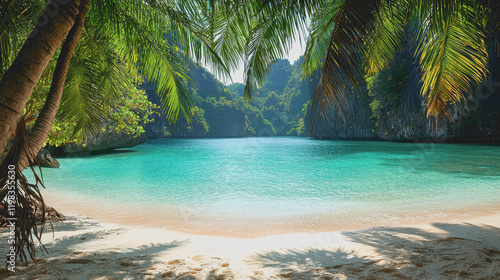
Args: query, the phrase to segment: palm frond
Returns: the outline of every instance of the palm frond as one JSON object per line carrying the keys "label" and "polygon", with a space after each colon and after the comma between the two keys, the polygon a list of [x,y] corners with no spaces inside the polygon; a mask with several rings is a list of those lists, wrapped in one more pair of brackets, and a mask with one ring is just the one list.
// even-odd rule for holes
{"label": "palm frond", "polygon": [[152,1],[138,2],[130,0],[117,2],[112,0],[104,0],[99,2],[91,12],[96,14],[93,24],[102,27],[102,32],[115,35],[121,47],[120,54],[129,66],[137,66],[142,76],[151,82],[157,82],[157,91],[161,99],[168,118],[171,122],[176,120],[182,112],[188,120],[191,115],[191,101],[185,86],[186,82],[191,82],[187,72],[187,59],[212,61],[214,65],[218,65],[222,72],[229,72],[212,48],[204,30],[191,21],[188,14],[182,11],[181,3]]}
{"label": "palm frond", "polygon": [[[193,1],[178,1],[176,5],[172,7],[165,5],[159,7],[167,16],[167,25],[169,29],[170,39],[172,46],[179,46],[184,52],[187,60],[207,66],[216,76],[222,79],[229,79],[231,70],[235,70],[236,66],[226,59],[223,59],[215,41],[220,36],[218,28],[222,17],[221,14],[227,11],[219,6],[220,3],[213,0],[211,1],[191,0]],[[234,3],[230,5],[226,6],[227,3],[221,3],[228,9],[233,9]]]}
{"label": "palm frond", "polygon": [[[295,1],[285,2],[286,6],[276,10],[274,6],[270,8],[265,6],[260,12],[260,16],[257,21],[253,22],[247,42],[245,50],[246,54],[244,79],[246,84],[244,96],[249,99],[263,83],[269,71],[269,66],[277,60],[284,57],[288,52],[291,47],[292,42],[296,39],[304,38],[305,31],[304,27],[307,20],[307,10],[301,5],[297,5]],[[254,9],[256,13],[260,7],[257,6]]]}
{"label": "palm frond", "polygon": [[444,1],[437,1],[436,6],[423,7],[420,14],[421,30],[417,52],[423,72],[421,93],[424,97],[428,116],[434,116],[438,118],[444,116],[451,120],[453,116],[449,110],[449,105],[458,110],[465,94],[472,91],[474,85],[480,84],[486,77],[487,73],[488,55],[485,40],[484,29],[478,21],[474,1],[463,1],[462,5],[458,5]]}
{"label": "palm frond", "polygon": [[381,1],[377,0],[346,0],[341,5],[328,24],[333,24],[334,28],[330,38],[330,43],[324,61],[319,85],[314,95],[312,103],[309,128],[312,130],[320,118],[328,117],[326,113],[330,110],[337,110],[345,121],[345,112],[353,112],[349,108],[349,96],[351,85],[358,89],[358,79],[364,75],[365,70],[364,63],[364,59],[366,51],[366,46],[378,20]]}
{"label": "palm frond", "polygon": [[99,94],[105,95],[97,87],[93,78],[99,75],[92,68],[96,62],[85,58],[79,55],[79,45],[73,56],[68,72],[65,86],[58,113],[58,118],[62,120],[72,120],[76,121],[76,125],[73,136],[83,129],[85,134],[89,136],[93,135],[99,131],[103,120],[104,120],[105,108],[101,102],[107,98],[100,98]]}
{"label": "palm frond", "polygon": [[324,1],[297,0],[293,1],[285,0],[261,0],[256,2],[261,11],[267,9],[271,9],[272,12],[279,12],[283,9],[291,9],[297,11],[301,11],[309,15],[313,14],[317,10],[323,7],[328,4],[332,4],[332,2]]}
{"label": "palm frond", "polygon": [[401,50],[404,45],[405,35],[405,29],[408,23],[410,16],[409,6],[408,1],[402,0],[404,1],[390,2],[383,2],[380,7],[379,16],[375,19],[378,21],[375,25],[375,29],[373,34],[370,34],[367,44],[365,54],[364,54],[367,66],[366,72],[369,74],[375,73],[385,68],[393,61],[395,53]]}
{"label": "palm frond", "polygon": [[303,72],[305,76],[311,76],[316,70],[322,66],[330,43],[331,34],[332,34],[334,26],[330,19],[333,17],[340,7],[336,0],[331,2],[315,11],[311,19],[309,34],[306,44],[306,47],[304,55],[304,60],[302,66]]}
{"label": "palm frond", "polygon": [[58,114],[60,119],[76,121],[76,127],[73,133],[73,137],[82,129],[87,136],[93,135],[99,131],[106,112],[107,105],[114,103],[125,89],[132,82],[130,78],[130,71],[120,59],[116,53],[113,39],[108,37],[100,37],[87,28],[85,28],[77,48],[72,58]]}
{"label": "palm frond", "polygon": [[13,0],[11,1],[2,1],[0,4],[0,77],[3,75],[14,59],[25,40],[34,27],[36,19],[42,14],[45,8],[45,2],[38,0]]}
{"label": "palm frond", "polygon": [[250,5],[242,5],[224,9],[219,9],[218,13],[208,20],[214,22],[213,35],[214,33],[214,48],[224,61],[230,70],[235,70],[239,68],[240,64],[245,58],[246,38],[248,38],[250,33],[252,18],[252,14],[254,11]]}

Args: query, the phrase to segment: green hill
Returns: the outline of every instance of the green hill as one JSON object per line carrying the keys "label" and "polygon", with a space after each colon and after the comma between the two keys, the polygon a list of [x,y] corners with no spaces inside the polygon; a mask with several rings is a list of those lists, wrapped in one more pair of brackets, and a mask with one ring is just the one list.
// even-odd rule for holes
{"label": "green hill", "polygon": [[[189,124],[183,117],[177,124],[169,124],[164,115],[155,116],[155,122],[146,125],[147,138],[174,137],[233,137],[256,136],[283,136],[287,135],[306,136],[305,129],[305,119],[309,97],[309,81],[302,79],[301,70],[302,58],[291,65],[288,60],[279,60],[271,67],[269,76],[265,84],[251,102],[244,101],[243,97],[244,85],[240,83],[225,86],[203,67],[190,65],[190,76],[195,84],[188,87],[194,104],[193,108],[194,116]],[[154,92],[154,85],[146,84],[143,86],[150,100],[160,106],[160,101]]]}

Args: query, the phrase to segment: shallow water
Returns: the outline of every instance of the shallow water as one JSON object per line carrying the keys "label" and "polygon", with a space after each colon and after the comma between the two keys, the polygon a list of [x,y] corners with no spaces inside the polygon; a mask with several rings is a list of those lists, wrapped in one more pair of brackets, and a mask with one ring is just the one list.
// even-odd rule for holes
{"label": "shallow water", "polygon": [[339,230],[377,225],[417,222],[498,210],[500,203],[500,146],[490,146],[454,144],[426,144],[379,142],[322,141],[303,138],[241,138],[237,139],[172,139],[148,140],[145,144],[115,153],[81,158],[59,158],[62,167],[58,169],[43,169],[43,175],[47,188],[44,192],[50,204],[66,212],[82,214],[110,221],[157,226],[198,233],[230,235],[258,235],[283,232]]}

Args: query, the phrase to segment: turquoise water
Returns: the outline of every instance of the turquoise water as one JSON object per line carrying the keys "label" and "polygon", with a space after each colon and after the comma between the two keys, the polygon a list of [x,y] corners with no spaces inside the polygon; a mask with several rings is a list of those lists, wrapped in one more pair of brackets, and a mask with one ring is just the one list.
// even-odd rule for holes
{"label": "turquoise water", "polygon": [[497,211],[500,204],[500,146],[373,142],[324,141],[301,138],[241,138],[237,139],[170,139],[148,140],[145,144],[116,153],[78,158],[58,158],[62,166],[58,169],[42,169],[47,188],[44,192],[53,206],[60,207],[67,211],[123,222],[158,226],[203,233],[224,232],[231,234],[331,230],[449,217],[457,214],[464,215],[476,211]]}

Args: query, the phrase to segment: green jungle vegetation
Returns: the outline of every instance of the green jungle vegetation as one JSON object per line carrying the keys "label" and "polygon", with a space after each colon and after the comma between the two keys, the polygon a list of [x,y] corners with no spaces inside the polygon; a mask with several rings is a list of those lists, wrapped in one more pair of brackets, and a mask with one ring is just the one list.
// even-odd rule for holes
{"label": "green jungle vegetation", "polygon": [[[157,133],[147,133],[147,137],[205,137],[278,136],[307,136],[306,127],[310,96],[310,89],[314,89],[318,83],[317,78],[305,78],[302,73],[302,63],[303,59],[301,56],[293,65],[287,60],[279,60],[272,64],[266,81],[249,102],[244,100],[244,84],[236,83],[226,86],[207,70],[200,66],[191,65],[189,74],[195,83],[188,88],[193,101],[193,115],[189,123],[185,118],[181,118],[178,123],[169,123],[161,113],[155,116]],[[150,99],[161,107],[161,102],[152,90],[146,90]]]}

